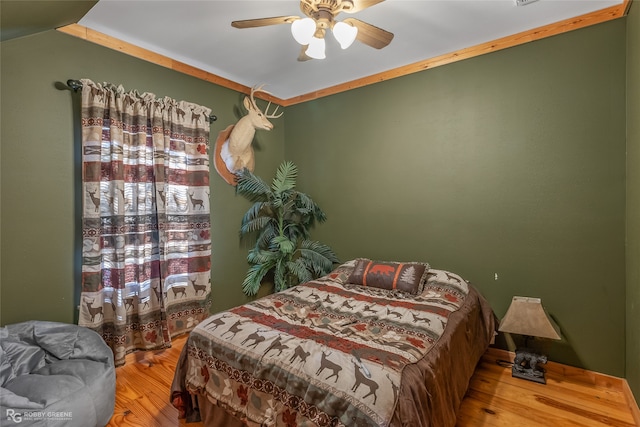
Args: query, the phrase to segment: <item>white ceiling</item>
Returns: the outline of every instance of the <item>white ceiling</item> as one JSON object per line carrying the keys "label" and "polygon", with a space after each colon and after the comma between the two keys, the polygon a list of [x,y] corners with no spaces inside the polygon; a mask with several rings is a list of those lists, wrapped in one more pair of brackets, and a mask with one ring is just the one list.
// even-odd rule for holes
{"label": "white ceiling", "polygon": [[231,28],[230,21],[288,15],[303,16],[297,0],[261,1],[237,0],[101,0],[77,23],[89,28],[247,86],[262,84],[277,98],[287,99],[403,66],[612,6],[621,4],[623,0],[539,0],[524,6],[516,6],[514,0],[388,0],[354,14],[339,14],[337,20],[354,17],[394,33],[394,39],[385,49],[377,50],[356,41],[349,49],[343,51],[332,37],[327,33],[326,60],[297,61],[300,47],[291,36],[289,24],[246,29]]}

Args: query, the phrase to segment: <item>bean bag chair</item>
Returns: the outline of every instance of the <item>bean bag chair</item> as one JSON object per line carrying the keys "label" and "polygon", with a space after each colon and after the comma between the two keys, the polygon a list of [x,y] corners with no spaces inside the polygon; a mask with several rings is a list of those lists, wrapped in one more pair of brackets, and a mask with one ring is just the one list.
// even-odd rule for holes
{"label": "bean bag chair", "polygon": [[42,321],[29,321],[0,328],[0,417],[3,425],[61,427],[80,427],[105,426],[112,416],[115,403],[115,371],[112,351],[98,334],[91,330],[77,325]]}

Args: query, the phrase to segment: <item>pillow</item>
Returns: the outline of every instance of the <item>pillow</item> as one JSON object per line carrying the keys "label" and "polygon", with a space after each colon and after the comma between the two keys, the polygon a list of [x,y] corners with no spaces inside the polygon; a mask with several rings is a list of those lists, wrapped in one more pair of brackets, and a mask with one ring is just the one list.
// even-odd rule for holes
{"label": "pillow", "polygon": [[352,259],[341,264],[328,274],[328,278],[335,282],[342,284],[348,283],[348,280],[355,266],[356,259]]}
{"label": "pillow", "polygon": [[389,290],[397,290],[413,294],[418,294],[422,292],[427,273],[429,269],[429,264],[412,262],[406,263],[394,262],[374,261],[367,259],[358,259],[354,269],[346,282],[358,285],[373,287]]}

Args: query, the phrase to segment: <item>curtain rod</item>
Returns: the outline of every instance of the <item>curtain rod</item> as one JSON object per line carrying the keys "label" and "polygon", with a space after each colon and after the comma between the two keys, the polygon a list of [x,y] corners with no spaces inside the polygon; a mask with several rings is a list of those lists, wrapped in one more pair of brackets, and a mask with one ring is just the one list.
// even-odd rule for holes
{"label": "curtain rod", "polygon": [[[68,79],[70,80],[67,80],[67,86],[73,90],[75,92],[82,88],[83,85],[81,81],[72,79]],[[209,122],[212,123],[217,120],[217,116],[213,115],[209,115]]]}

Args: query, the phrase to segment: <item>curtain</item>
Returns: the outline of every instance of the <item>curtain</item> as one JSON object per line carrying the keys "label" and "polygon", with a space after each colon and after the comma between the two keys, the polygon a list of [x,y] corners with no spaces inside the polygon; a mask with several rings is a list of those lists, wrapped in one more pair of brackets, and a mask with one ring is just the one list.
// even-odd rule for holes
{"label": "curtain", "polygon": [[117,366],[124,364],[126,354],[136,350],[147,350],[171,347],[171,338],[189,331],[208,315],[211,303],[210,262],[211,254],[209,188],[209,109],[190,103],[124,89],[108,83],[98,84],[84,78],[82,90],[82,158],[83,162],[82,275],[79,324],[99,332],[113,351]]}

